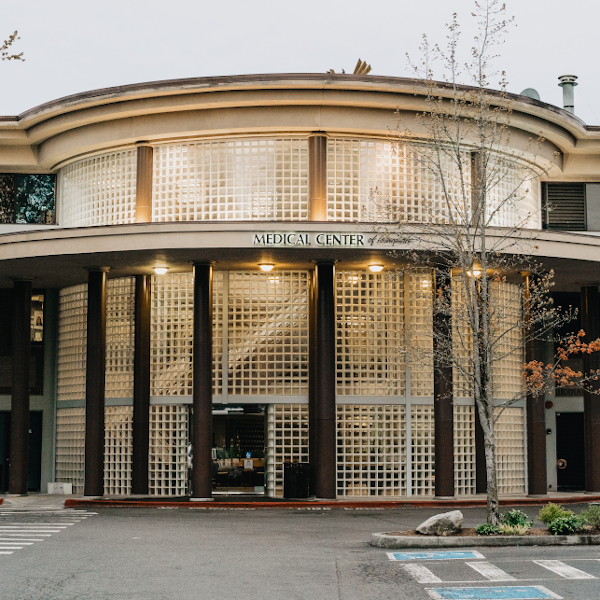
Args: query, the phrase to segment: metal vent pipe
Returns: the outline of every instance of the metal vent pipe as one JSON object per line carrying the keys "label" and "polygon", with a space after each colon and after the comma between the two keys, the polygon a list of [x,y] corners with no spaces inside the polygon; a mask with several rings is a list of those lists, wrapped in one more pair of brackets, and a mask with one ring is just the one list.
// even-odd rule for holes
{"label": "metal vent pipe", "polygon": [[563,108],[569,112],[574,114],[574,87],[578,85],[576,81],[578,77],[575,75],[563,75],[559,77],[560,82],[558,85],[563,88]]}

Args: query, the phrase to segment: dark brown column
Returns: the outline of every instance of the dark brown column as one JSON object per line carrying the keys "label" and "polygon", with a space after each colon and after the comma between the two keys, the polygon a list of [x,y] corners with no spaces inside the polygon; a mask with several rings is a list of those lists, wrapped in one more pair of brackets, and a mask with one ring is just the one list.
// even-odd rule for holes
{"label": "dark brown column", "polygon": [[484,437],[477,406],[474,406],[475,414],[475,425],[474,429],[475,437],[475,459],[476,481],[476,494],[483,494],[487,493],[487,478],[485,456]]}
{"label": "dark brown column", "polygon": [[335,311],[335,263],[318,263],[315,268],[314,300],[315,304],[315,370],[313,418],[311,420],[314,427],[314,448],[309,449],[314,473],[314,494],[320,498],[336,498],[336,490],[336,362]]}
{"label": "dark brown column", "polygon": [[95,269],[89,271],[88,283],[87,330],[86,396],[85,433],[85,461],[84,492],[85,496],[102,496],[104,492],[104,419],[105,389],[106,316],[106,273],[108,269]]}
{"label": "dark brown column", "polygon": [[137,142],[137,166],[136,189],[136,201],[135,222],[152,222],[152,188],[153,166],[153,148],[146,142]]}
{"label": "dark brown column", "polygon": [[14,494],[26,494],[28,485],[29,422],[30,400],[30,366],[31,344],[31,300],[32,286],[31,281],[18,280],[14,282],[12,335],[12,393],[11,406],[9,493]]}
{"label": "dark brown column", "polygon": [[[585,479],[587,492],[600,492],[600,399],[598,395],[588,391],[584,391],[584,435],[585,457]],[[581,288],[581,327],[585,334],[584,341],[589,342],[600,337],[598,286],[587,286]],[[600,357],[597,352],[590,354],[583,354],[583,370],[584,374],[600,368]]]}
{"label": "dark brown column", "polygon": [[309,220],[314,221],[327,221],[327,216],[327,137],[323,135],[315,134],[309,137]]}
{"label": "dark brown column", "polygon": [[194,317],[193,340],[193,386],[192,449],[192,494],[194,498],[210,498],[212,494],[212,267],[208,264],[194,264]]}
{"label": "dark brown column", "polygon": [[435,496],[453,497],[455,492],[454,487],[453,389],[452,357],[452,329],[450,311],[451,294],[450,287],[450,274],[448,270],[439,269],[435,270],[435,291],[433,323],[434,388],[435,466]]}
{"label": "dark brown column", "polygon": [[[547,495],[546,437],[545,406],[545,399],[544,395],[538,396],[528,395],[526,403],[527,423],[528,488],[529,496],[540,496]],[[534,333],[530,328],[530,280],[531,276],[529,272],[522,272],[523,280],[523,309],[525,328],[526,344],[525,348],[526,362],[534,360],[541,361],[543,357],[542,353],[541,340],[529,339]]]}
{"label": "dark brown column", "polygon": [[133,421],[132,494],[148,494],[149,418],[150,400],[150,328],[151,306],[151,278],[147,275],[137,275],[136,279],[135,306],[135,343],[134,362]]}

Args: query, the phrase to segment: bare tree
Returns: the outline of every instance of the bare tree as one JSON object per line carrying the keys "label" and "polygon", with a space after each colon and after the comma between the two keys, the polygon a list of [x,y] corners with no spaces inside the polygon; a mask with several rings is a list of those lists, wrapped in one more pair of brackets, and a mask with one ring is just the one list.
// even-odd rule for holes
{"label": "bare tree", "polygon": [[[544,139],[533,137],[517,151],[511,140],[511,100],[507,93],[505,73],[493,71],[494,50],[502,43],[510,20],[505,18],[505,7],[496,0],[476,1],[473,15],[479,28],[466,63],[459,62],[460,30],[456,14],[448,26],[447,47],[432,46],[424,36],[421,61],[413,67],[425,92],[425,107],[416,117],[416,125],[406,126],[398,112],[399,125],[393,139],[397,152],[412,166],[414,177],[427,177],[437,185],[436,198],[421,194],[419,215],[401,213],[390,197],[376,189],[372,191],[378,225],[373,225],[378,234],[409,250],[396,253],[421,266],[425,255],[440,275],[433,304],[434,317],[445,317],[452,327],[433,328],[433,341],[419,360],[451,368],[465,395],[472,396],[483,432],[486,470],[488,523],[498,524],[499,516],[495,424],[503,409],[532,392],[521,380],[498,400],[498,389],[503,384],[497,367],[510,358],[522,368],[526,342],[552,334],[552,329],[570,318],[551,304],[552,275],[528,258],[533,248],[536,231],[540,229],[539,177],[544,171],[536,157]],[[525,310],[522,302],[521,271],[532,273]],[[436,66],[441,65],[444,75],[434,80]],[[497,90],[490,89],[490,79],[498,76]],[[469,86],[457,83],[465,76]]]}

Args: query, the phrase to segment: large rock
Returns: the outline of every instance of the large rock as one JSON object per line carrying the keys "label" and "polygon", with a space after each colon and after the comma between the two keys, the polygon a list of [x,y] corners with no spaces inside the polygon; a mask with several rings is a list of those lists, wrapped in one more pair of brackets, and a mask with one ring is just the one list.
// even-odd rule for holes
{"label": "large rock", "polygon": [[425,521],[417,527],[416,532],[426,535],[446,535],[458,532],[461,530],[464,518],[462,512],[459,510],[452,511],[435,515]]}

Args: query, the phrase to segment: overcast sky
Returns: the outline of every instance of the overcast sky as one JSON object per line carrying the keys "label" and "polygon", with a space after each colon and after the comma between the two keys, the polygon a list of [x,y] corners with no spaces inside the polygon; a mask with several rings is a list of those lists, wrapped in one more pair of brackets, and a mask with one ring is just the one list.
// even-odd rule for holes
{"label": "overcast sky", "polygon": [[[432,41],[444,43],[445,25],[455,10],[463,27],[463,41],[468,49],[473,33],[472,0],[373,0],[364,3],[353,0],[307,0],[291,2],[284,0],[104,0],[95,3],[82,0],[0,0],[2,40],[18,28],[21,39],[15,49],[25,52],[26,62],[0,62],[1,90],[0,115],[15,115],[35,106],[60,97],[97,88],[173,78],[266,73],[323,73],[330,69],[352,71],[359,56],[373,66],[373,75],[411,76],[405,53],[418,57],[421,35],[426,32]],[[530,86],[536,89],[544,102],[562,106],[562,90],[557,86],[559,74],[578,74],[579,84],[575,91],[575,113],[588,124],[600,125],[600,3],[596,0],[508,0],[506,13],[516,18],[495,65],[507,72],[510,92],[519,93]]]}

